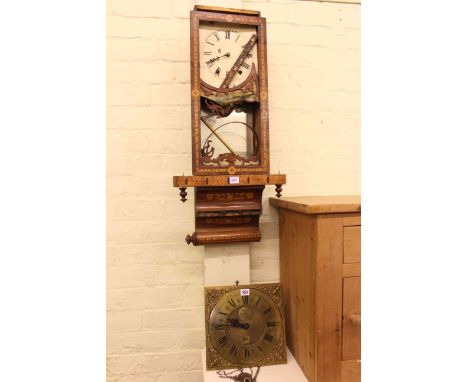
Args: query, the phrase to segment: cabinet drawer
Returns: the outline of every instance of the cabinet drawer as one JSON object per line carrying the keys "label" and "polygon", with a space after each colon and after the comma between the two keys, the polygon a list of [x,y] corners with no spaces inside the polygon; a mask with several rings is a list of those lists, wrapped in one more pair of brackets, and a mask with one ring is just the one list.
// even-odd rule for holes
{"label": "cabinet drawer", "polygon": [[343,263],[357,263],[361,262],[361,226],[344,226],[343,229],[343,250],[344,254]]}
{"label": "cabinet drawer", "polygon": [[361,296],[360,292],[361,284],[361,277],[349,277],[347,278],[343,278],[343,326],[342,349],[342,360],[356,360],[360,359],[361,340]]}
{"label": "cabinet drawer", "polygon": [[344,382],[360,382],[361,380],[361,365],[360,360],[349,360],[347,361],[342,361],[341,366],[341,381]]}

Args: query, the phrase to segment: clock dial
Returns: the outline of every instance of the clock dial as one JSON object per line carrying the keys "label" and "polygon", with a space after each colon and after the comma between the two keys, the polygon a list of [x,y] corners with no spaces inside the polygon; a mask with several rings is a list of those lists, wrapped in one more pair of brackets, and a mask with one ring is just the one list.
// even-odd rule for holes
{"label": "clock dial", "polygon": [[282,331],[282,317],[278,306],[264,293],[257,289],[251,288],[248,296],[241,296],[240,289],[235,289],[224,295],[218,302],[212,311],[209,320],[209,336],[212,346],[227,360],[236,365],[256,365],[274,349],[280,338]]}
{"label": "clock dial", "polygon": [[[221,86],[227,75],[241,54],[245,46],[249,41],[253,34],[256,35],[257,32],[255,27],[243,26],[235,26],[228,24],[220,24],[216,25],[206,24],[200,24],[200,77],[203,81],[212,86],[218,88]],[[248,77],[252,69],[253,63],[258,69],[257,52],[257,46],[256,42],[246,55],[228,86],[230,88],[237,86],[244,82]]]}

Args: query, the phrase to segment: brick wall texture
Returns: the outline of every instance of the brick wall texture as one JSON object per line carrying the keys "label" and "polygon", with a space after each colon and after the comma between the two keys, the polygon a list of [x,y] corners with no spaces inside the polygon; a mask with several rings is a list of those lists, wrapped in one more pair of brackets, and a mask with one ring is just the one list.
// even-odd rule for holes
{"label": "brick wall texture", "polygon": [[[190,81],[189,50],[189,12],[197,1],[181,0],[110,0],[107,5],[107,105],[107,382],[202,382],[200,349],[204,347],[203,308],[203,248],[187,246],[183,240],[194,229],[193,190],[188,190],[188,200],[184,205],[179,201],[178,190],[172,187],[172,176],[191,172]],[[289,178],[283,195],[316,194],[357,194],[360,189],[360,5],[351,4],[288,0],[215,1],[205,0],[200,4],[260,10],[267,19],[270,113],[271,171],[286,173]],[[279,281],[279,253],[277,212],[268,205],[268,197],[274,196],[274,187],[267,187],[264,193],[264,212],[261,220],[262,242],[250,245],[252,282]]]}

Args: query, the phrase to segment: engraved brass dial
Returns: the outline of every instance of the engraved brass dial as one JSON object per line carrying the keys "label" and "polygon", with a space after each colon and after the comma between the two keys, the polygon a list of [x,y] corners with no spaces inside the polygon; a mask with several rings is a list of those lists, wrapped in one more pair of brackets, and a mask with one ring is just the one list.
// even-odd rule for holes
{"label": "engraved brass dial", "polygon": [[[283,325],[282,314],[277,304],[264,292],[251,286],[250,288],[240,287],[233,289],[220,298],[209,315],[208,335],[212,346],[222,357],[233,365],[250,366],[258,365],[273,352],[279,341],[283,341]],[[249,295],[241,295],[241,290],[245,294]]]}

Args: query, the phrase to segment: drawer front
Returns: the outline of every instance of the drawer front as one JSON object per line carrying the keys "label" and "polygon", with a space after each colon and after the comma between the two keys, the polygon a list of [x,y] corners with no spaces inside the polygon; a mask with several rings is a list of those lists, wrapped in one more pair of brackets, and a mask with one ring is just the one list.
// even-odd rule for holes
{"label": "drawer front", "polygon": [[361,380],[361,367],[360,360],[350,360],[346,361],[342,361],[341,366],[341,382],[360,382]]}
{"label": "drawer front", "polygon": [[343,279],[343,315],[342,360],[356,360],[360,359],[361,355],[361,295],[360,291],[361,287],[361,277],[348,277]]}
{"label": "drawer front", "polygon": [[361,262],[361,226],[344,226],[343,229],[343,255],[344,253],[343,263],[347,264],[352,263],[357,263]]}

